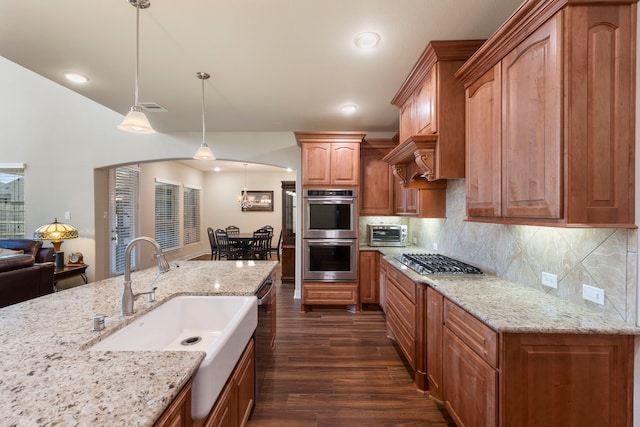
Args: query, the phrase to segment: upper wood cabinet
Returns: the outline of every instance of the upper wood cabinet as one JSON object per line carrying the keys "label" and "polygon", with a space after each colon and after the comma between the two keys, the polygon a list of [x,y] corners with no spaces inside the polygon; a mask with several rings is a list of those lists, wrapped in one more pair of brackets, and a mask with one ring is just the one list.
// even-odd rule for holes
{"label": "upper wood cabinet", "polygon": [[394,177],[390,165],[381,159],[397,145],[397,138],[393,139],[365,139],[360,147],[360,164],[361,171],[359,197],[359,210],[360,215],[383,216],[389,216],[394,214]]}
{"label": "upper wood cabinet", "polygon": [[579,5],[567,0],[530,1],[523,4],[510,19],[455,74],[466,87],[467,183],[467,212],[469,220],[525,224],[570,226],[635,227],[634,201],[635,43],[635,0],[612,1],[606,0]]}
{"label": "upper wood cabinet", "polygon": [[395,168],[406,168],[411,163],[418,165],[417,173],[411,176],[402,177],[396,174],[404,186],[413,181],[422,182],[450,178],[463,178],[465,173],[464,150],[465,141],[464,126],[465,117],[464,102],[464,87],[454,76],[455,71],[480,47],[483,41],[479,40],[458,40],[456,41],[434,41],[430,42],[391,103],[399,108],[400,120],[399,145],[384,159]]}
{"label": "upper wood cabinet", "polygon": [[365,134],[356,132],[294,132],[302,152],[302,180],[303,186],[332,186],[351,187],[359,185],[360,171],[360,146]]}

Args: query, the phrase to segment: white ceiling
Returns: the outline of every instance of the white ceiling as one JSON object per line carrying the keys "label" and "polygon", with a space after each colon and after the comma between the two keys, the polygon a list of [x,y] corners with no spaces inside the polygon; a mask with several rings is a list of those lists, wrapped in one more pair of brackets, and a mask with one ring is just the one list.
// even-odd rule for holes
{"label": "white ceiling", "polygon": [[[398,127],[398,110],[389,103],[430,40],[488,38],[516,9],[523,0],[190,0],[151,0],[151,8],[140,11],[140,102],[157,102],[169,112],[148,114],[153,127],[162,132],[201,131],[201,81],[194,75],[201,70],[213,75],[205,84],[207,131],[353,130],[375,132],[396,132]],[[125,0],[0,0],[0,55],[124,115],[133,103],[135,52],[135,9]],[[372,51],[358,51],[353,42],[354,35],[362,31],[376,31],[383,37],[379,47]],[[71,70],[88,75],[91,81],[81,87],[64,80],[62,73]],[[341,113],[338,106],[353,102],[360,107],[348,117]]]}

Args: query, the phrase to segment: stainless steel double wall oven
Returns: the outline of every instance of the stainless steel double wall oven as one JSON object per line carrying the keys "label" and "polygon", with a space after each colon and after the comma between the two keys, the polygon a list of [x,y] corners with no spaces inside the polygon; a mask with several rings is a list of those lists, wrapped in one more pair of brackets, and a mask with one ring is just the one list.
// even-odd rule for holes
{"label": "stainless steel double wall oven", "polygon": [[303,280],[308,281],[333,282],[356,281],[358,274],[358,205],[356,189],[305,189],[303,193]]}

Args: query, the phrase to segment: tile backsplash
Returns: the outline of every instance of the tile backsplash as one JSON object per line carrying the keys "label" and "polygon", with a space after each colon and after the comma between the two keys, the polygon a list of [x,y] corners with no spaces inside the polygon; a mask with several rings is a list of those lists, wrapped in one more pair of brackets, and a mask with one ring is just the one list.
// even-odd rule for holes
{"label": "tile backsplash", "polygon": [[[392,217],[360,217],[361,236],[366,236],[366,224],[376,222],[409,224],[409,240],[428,251],[437,252],[477,266],[486,272],[514,282],[520,283],[582,306],[590,310],[603,313],[631,324],[636,324],[637,310],[636,288],[637,230],[600,228],[567,228],[526,226],[465,222],[465,180],[448,180],[446,219],[427,219]],[[582,283],[605,289],[605,302],[603,306],[582,299]],[[557,290],[540,285],[542,271],[557,275],[558,285]],[[432,250],[436,242],[438,251]]]}

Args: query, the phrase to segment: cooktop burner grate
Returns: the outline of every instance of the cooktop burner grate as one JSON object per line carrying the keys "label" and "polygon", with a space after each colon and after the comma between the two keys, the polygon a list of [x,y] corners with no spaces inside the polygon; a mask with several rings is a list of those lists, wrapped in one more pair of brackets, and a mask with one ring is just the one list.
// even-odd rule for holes
{"label": "cooktop burner grate", "polygon": [[438,254],[404,254],[397,258],[401,262],[414,270],[420,274],[483,274],[483,272],[478,268],[457,260]]}

